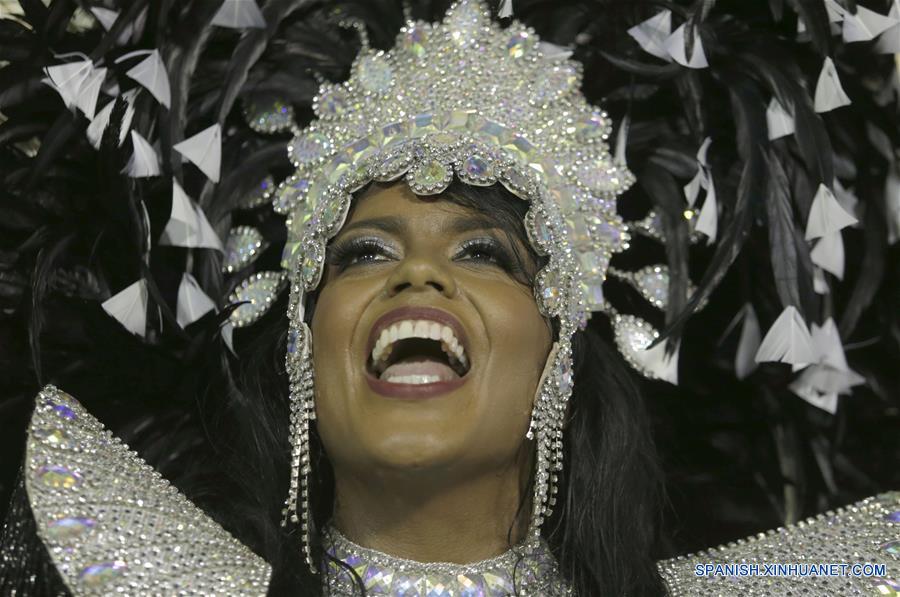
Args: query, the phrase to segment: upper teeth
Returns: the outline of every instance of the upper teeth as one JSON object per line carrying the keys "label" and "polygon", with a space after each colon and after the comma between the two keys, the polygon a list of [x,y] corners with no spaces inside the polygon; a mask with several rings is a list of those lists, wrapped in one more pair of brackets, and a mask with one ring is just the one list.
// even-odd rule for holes
{"label": "upper teeth", "polygon": [[420,338],[440,341],[442,350],[453,360],[459,362],[463,367],[467,367],[467,356],[453,329],[447,326],[433,321],[419,320],[405,320],[396,322],[382,330],[371,353],[372,360],[377,369],[385,362],[391,353],[391,349],[398,340],[410,338]]}

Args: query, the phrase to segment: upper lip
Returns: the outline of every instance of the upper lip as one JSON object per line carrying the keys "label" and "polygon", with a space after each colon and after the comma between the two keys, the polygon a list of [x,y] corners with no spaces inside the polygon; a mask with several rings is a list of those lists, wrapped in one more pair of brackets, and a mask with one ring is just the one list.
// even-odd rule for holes
{"label": "upper lip", "polygon": [[416,306],[406,306],[391,310],[380,316],[374,323],[370,331],[367,343],[366,358],[370,355],[382,331],[395,322],[406,320],[430,320],[450,327],[467,355],[469,354],[468,338],[462,325],[456,317],[446,311],[430,307]]}

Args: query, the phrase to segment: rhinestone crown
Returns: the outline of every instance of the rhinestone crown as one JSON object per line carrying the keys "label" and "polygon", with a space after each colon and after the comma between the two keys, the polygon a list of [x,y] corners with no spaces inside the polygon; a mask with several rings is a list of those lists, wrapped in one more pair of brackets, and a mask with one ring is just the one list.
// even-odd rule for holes
{"label": "rhinestone crown", "polygon": [[288,216],[288,239],[282,266],[297,273],[304,291],[317,287],[323,268],[325,242],[341,230],[353,192],[372,181],[391,181],[404,177],[412,190],[421,196],[443,192],[455,176],[469,184],[484,186],[499,182],[530,204],[525,227],[536,250],[550,259],[538,277],[534,293],[544,315],[561,317],[583,328],[591,312],[606,308],[601,289],[611,254],[627,247],[627,227],[615,211],[615,198],[630,186],[634,178],[625,166],[615,162],[606,143],[611,127],[607,113],[587,103],[580,91],[581,66],[541,44],[534,31],[515,21],[507,29],[495,24],[482,1],[464,0],[451,7],[442,23],[408,22],[393,49],[384,53],[365,46],[353,64],[349,81],[322,84],[313,104],[317,119],[296,134],[289,146],[289,157],[298,170],[273,192],[274,209]]}

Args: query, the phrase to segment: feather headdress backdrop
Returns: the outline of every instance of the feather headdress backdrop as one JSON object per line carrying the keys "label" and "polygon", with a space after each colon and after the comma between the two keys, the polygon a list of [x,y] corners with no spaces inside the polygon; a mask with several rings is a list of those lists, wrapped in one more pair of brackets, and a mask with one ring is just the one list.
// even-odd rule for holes
{"label": "feather headdress backdrop", "polygon": [[[900,0],[652,0],[506,1],[496,5],[502,23],[511,15],[534,28],[546,44],[542,51],[570,55],[584,64],[583,91],[618,123],[609,142],[638,181],[617,203],[630,229],[630,249],[614,256],[603,292],[647,332],[639,338],[601,315],[590,320],[647,377],[646,387],[669,480],[670,524],[679,554],[783,523],[900,484],[898,430],[900,426],[900,84],[894,54],[900,51]],[[265,304],[286,305],[277,273],[285,240],[284,219],[268,204],[278,184],[293,172],[286,153],[293,124],[311,120],[321,81],[345,81],[362,38],[376,48],[391,46],[406,17],[435,21],[449,2],[273,0],[157,1],[24,0],[0,3],[0,412],[3,423],[0,498],[4,503],[17,466],[31,397],[48,381],[68,389],[168,477],[216,478],[215,458],[207,445],[201,414],[216,407],[203,397],[234,391],[232,372],[253,356],[251,319],[266,318]]]}

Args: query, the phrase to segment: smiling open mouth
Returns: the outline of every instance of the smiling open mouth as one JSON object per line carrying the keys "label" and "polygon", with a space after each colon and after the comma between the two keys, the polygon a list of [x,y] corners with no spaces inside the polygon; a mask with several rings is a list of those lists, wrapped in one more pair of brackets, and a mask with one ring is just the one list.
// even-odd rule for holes
{"label": "smiling open mouth", "polygon": [[464,377],[470,369],[470,364],[464,349],[449,328],[438,323],[421,321],[416,322],[402,321],[383,330],[367,361],[367,370],[373,377],[390,383],[419,385],[454,380]]}

